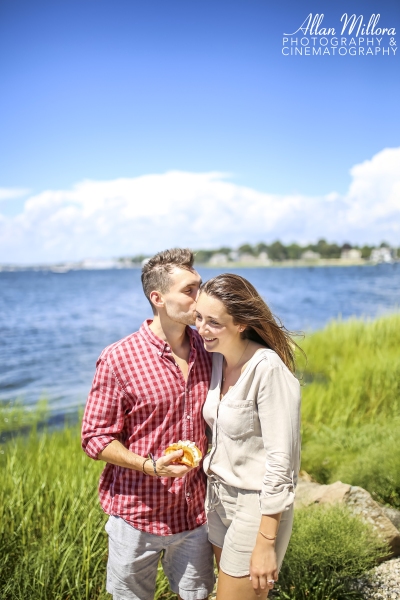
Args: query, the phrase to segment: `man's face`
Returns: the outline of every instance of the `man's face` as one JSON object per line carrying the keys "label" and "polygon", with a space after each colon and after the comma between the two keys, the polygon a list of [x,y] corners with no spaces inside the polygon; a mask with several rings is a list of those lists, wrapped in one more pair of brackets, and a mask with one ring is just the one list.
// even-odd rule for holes
{"label": "man's face", "polygon": [[196,302],[201,282],[201,277],[194,269],[190,270],[175,267],[170,276],[171,283],[168,292],[162,294],[165,304],[166,315],[173,321],[188,325],[195,325],[195,316]]}

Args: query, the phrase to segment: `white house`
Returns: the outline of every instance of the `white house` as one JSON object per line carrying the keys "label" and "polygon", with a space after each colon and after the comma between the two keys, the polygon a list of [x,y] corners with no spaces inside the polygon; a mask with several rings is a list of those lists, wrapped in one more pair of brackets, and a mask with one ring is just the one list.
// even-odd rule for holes
{"label": "white house", "polygon": [[311,250],[307,250],[301,254],[301,259],[307,261],[311,261],[320,259],[320,254]]}
{"label": "white house", "polygon": [[228,262],[228,258],[226,254],[222,253],[215,253],[217,254],[213,254],[209,261],[210,266],[211,265],[220,265],[225,264]]}
{"label": "white house", "polygon": [[376,248],[372,250],[370,257],[370,261],[376,263],[389,263],[393,262],[394,254],[394,250],[390,248],[384,247]]}
{"label": "white house", "polygon": [[345,249],[341,251],[341,260],[353,261],[353,260],[357,261],[361,259],[361,250],[353,248],[351,249]]}

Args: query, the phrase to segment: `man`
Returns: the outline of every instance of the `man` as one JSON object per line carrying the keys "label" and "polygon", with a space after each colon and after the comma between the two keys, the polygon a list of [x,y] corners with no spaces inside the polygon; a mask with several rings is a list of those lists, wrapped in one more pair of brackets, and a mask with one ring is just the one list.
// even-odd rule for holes
{"label": "man", "polygon": [[146,263],[142,271],[143,290],[153,309],[153,320],[145,321],[138,331],[106,348],[98,359],[96,371],[84,414],[82,429],[82,447],[91,458],[105,460],[107,464],[100,478],[99,492],[102,509],[110,515],[106,528],[109,538],[109,554],[107,570],[107,590],[115,600],[153,600],[158,562],[160,557],[172,590],[183,600],[206,599],[214,584],[212,550],[207,538],[204,509],[205,479],[201,467],[192,469],[172,462],[182,455],[182,449],[165,457],[164,448],[180,440],[192,440],[204,454],[208,448],[202,411],[211,378],[211,361],[197,332],[191,329],[201,278],[194,269],[192,252],[183,248],[160,252]]}

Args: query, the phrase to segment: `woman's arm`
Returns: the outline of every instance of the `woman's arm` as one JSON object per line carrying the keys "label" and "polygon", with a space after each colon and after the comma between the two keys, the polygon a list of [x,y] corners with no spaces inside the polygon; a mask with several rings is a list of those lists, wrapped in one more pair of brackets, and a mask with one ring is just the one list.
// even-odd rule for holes
{"label": "woman's arm", "polygon": [[254,549],[251,557],[250,566],[250,577],[254,591],[259,594],[264,590],[272,588],[268,585],[268,581],[277,581],[278,577],[277,563],[275,549],[275,543],[281,516],[281,512],[274,515],[262,515],[259,531]]}
{"label": "woman's arm", "polygon": [[266,368],[257,398],[257,408],[264,448],[266,454],[265,469],[260,496],[260,504],[261,514],[274,515],[290,508],[294,500],[294,488],[299,465],[300,425],[300,386],[298,380],[283,366],[274,366]]}
{"label": "woman's arm", "polygon": [[294,499],[294,471],[297,465],[295,454],[299,451],[300,403],[300,387],[298,381],[283,366],[277,365],[272,367],[265,362],[262,366],[266,369],[257,399],[257,405],[263,443],[266,453],[265,472],[260,496],[261,522],[250,564],[250,575],[255,593],[260,594],[262,590],[270,589],[268,581],[277,581],[278,573],[275,544],[282,512],[290,507]]}

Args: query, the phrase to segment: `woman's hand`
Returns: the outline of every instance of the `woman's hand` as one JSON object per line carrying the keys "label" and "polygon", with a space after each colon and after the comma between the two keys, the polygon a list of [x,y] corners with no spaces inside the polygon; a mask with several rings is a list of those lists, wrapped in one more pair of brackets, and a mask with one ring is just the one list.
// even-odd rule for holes
{"label": "woman's hand", "polygon": [[272,581],[276,582],[278,578],[277,562],[274,542],[269,540],[263,539],[259,534],[258,537],[257,542],[252,554],[250,564],[250,578],[256,595],[261,595],[261,593],[273,588],[273,584],[267,583]]}

